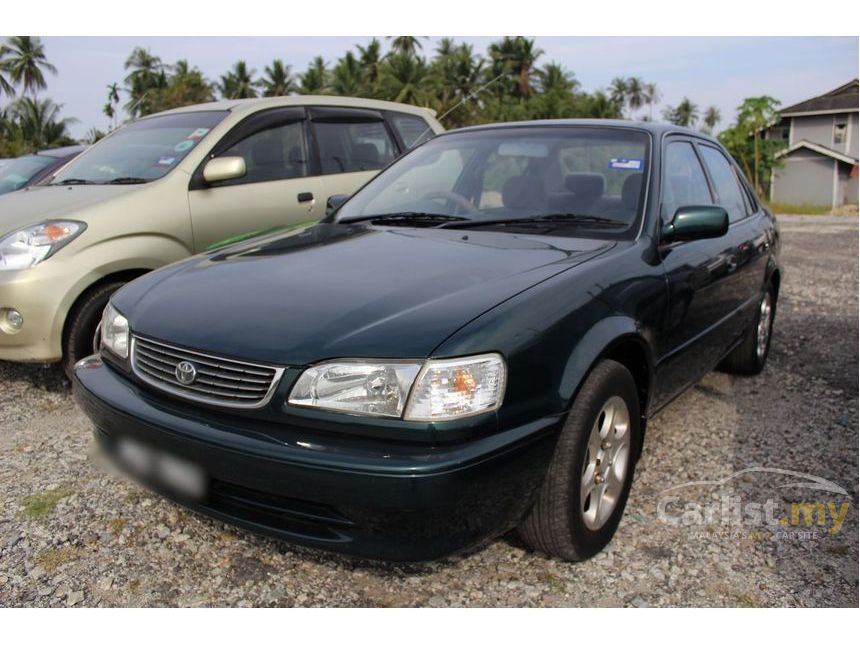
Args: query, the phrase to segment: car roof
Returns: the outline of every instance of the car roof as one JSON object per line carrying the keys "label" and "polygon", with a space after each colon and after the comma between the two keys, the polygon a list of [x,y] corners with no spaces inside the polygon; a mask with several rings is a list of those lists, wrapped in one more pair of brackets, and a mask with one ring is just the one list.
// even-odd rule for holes
{"label": "car roof", "polygon": [[49,149],[41,150],[33,153],[38,156],[44,156],[56,158],[58,159],[78,154],[84,150],[86,146],[80,145],[72,145]]}
{"label": "car roof", "polygon": [[201,111],[210,111],[225,110],[238,113],[251,112],[267,108],[295,106],[318,106],[347,107],[397,111],[422,116],[435,117],[436,111],[428,108],[400,103],[371,99],[349,97],[318,95],[295,95],[277,97],[223,100],[187,106],[157,113],[159,115]]}
{"label": "car roof", "polygon": [[543,127],[547,126],[554,127],[562,126],[579,127],[603,127],[623,129],[633,129],[648,132],[657,137],[667,134],[682,134],[690,136],[694,136],[713,141],[713,138],[703,133],[687,128],[665,123],[627,120],[619,119],[549,119],[541,120],[494,123],[466,127],[447,131],[443,135],[448,136],[459,132],[463,132],[526,127]]}

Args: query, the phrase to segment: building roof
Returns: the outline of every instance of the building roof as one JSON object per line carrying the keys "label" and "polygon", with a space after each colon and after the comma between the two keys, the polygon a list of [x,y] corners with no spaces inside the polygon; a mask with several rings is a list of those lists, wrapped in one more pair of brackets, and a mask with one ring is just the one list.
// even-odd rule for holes
{"label": "building roof", "polygon": [[802,140],[785,149],[775,155],[777,158],[789,155],[794,152],[800,149],[806,149],[816,153],[821,154],[845,163],[855,165],[858,163],[858,159],[842,153],[833,150],[822,145],[805,140]]}
{"label": "building roof", "polygon": [[821,113],[850,112],[858,112],[858,79],[853,79],[852,81],[821,95],[808,99],[787,107],[780,111],[781,116],[792,116]]}

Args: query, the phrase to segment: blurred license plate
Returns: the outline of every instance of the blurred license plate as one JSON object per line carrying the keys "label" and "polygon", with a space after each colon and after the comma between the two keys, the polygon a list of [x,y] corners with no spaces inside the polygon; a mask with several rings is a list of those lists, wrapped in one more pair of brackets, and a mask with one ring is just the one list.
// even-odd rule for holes
{"label": "blurred license plate", "polygon": [[182,496],[195,501],[202,499],[206,493],[208,479],[203,469],[196,465],[167,453],[151,448],[131,439],[122,438],[117,441],[116,456],[119,462],[134,475],[142,479],[151,481]]}

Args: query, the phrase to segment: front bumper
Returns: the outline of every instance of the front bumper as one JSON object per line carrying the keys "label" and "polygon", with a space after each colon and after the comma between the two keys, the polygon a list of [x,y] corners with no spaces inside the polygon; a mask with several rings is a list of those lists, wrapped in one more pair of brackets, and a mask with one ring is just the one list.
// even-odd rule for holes
{"label": "front bumper", "polygon": [[240,416],[201,418],[205,410],[184,411],[155,397],[98,360],[76,369],[74,386],[77,402],[94,423],[96,439],[108,449],[118,438],[133,439],[202,467],[209,477],[209,493],[202,501],[190,502],[163,490],[158,491],[201,513],[268,535],[305,545],[371,558],[405,561],[430,560],[475,546],[513,528],[530,507],[541,485],[561,426],[561,419],[552,417],[504,432],[453,445],[399,444],[387,441],[296,431],[293,436],[249,429]]}

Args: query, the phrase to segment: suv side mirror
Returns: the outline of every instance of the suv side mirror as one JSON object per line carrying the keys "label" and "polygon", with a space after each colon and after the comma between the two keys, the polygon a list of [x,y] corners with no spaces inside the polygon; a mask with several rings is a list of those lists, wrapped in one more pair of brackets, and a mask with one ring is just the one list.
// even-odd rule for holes
{"label": "suv side mirror", "polygon": [[342,194],[331,195],[327,200],[326,205],[326,216],[332,215],[339,209],[341,205],[349,199],[350,195]]}
{"label": "suv side mirror", "polygon": [[729,216],[724,207],[712,205],[703,205],[699,206],[685,206],[678,208],[671,222],[664,225],[661,230],[661,243],[669,243],[679,241],[687,241],[721,237],[727,233],[729,226]]}
{"label": "suv side mirror", "polygon": [[246,166],[244,158],[239,156],[229,156],[227,157],[218,157],[210,160],[205,166],[203,170],[203,177],[207,183],[211,183],[243,177],[246,173]]}

